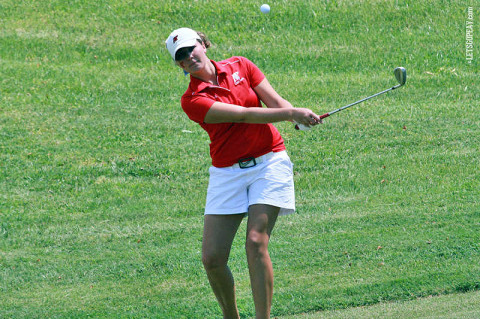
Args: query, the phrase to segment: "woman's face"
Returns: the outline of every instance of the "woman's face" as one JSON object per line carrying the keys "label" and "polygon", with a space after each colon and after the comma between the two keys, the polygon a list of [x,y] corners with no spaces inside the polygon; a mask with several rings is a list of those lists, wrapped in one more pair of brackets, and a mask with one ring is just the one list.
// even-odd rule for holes
{"label": "woman's face", "polygon": [[197,42],[195,46],[182,48],[177,51],[175,63],[180,67],[187,72],[192,74],[201,70],[205,67],[207,61],[210,61],[206,55],[206,49],[204,45],[198,42]]}

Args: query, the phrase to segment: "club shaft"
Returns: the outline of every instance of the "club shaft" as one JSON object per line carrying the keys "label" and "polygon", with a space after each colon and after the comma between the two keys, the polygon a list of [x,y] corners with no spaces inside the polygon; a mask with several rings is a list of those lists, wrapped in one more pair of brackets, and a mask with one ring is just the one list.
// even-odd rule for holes
{"label": "club shaft", "polygon": [[[392,87],[380,92],[357,101],[337,109],[319,116],[321,120],[329,116],[343,110],[372,98],[377,96],[388,92],[392,90],[394,90],[404,85],[404,82],[400,84]],[[298,125],[295,125],[295,129],[299,130],[300,128],[300,124],[296,124]]]}
{"label": "club shaft", "polygon": [[390,91],[395,89],[401,86],[402,85],[398,85],[393,87],[392,87],[383,91],[370,96],[352,103],[337,109],[332,111],[328,113],[325,113],[329,116],[333,114],[338,112],[355,105],[365,101],[372,98]]}

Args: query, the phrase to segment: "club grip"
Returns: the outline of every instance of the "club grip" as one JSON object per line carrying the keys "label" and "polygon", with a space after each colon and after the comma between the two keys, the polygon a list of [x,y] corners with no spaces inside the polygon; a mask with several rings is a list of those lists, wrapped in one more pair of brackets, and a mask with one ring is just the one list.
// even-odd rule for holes
{"label": "club grip", "polygon": [[[297,130],[306,131],[311,129],[311,127],[308,127],[302,124],[298,123],[295,125],[295,129]],[[331,115],[328,113],[326,113],[322,115],[321,114],[320,119],[323,119]]]}
{"label": "club grip", "polygon": [[311,128],[299,123],[298,122],[295,126],[296,131],[297,130],[306,131],[311,129]]}

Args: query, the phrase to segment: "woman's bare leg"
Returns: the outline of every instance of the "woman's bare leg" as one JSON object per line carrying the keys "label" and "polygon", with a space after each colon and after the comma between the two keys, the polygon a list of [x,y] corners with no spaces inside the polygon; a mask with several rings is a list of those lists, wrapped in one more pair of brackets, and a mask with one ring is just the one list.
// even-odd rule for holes
{"label": "woman's bare leg", "polygon": [[251,205],[249,209],[247,228],[246,251],[252,289],[257,319],[263,319],[270,318],[270,313],[273,295],[273,269],[271,260],[268,251],[269,238],[274,226],[279,212],[279,208],[268,205],[259,204],[257,205]]}
{"label": "woman's bare leg", "polygon": [[203,240],[202,247],[202,261],[207,274],[208,279],[222,310],[225,319],[238,319],[239,315],[236,302],[234,280],[231,272],[227,264],[233,240],[240,224],[244,216],[242,213],[235,215],[205,215]]}

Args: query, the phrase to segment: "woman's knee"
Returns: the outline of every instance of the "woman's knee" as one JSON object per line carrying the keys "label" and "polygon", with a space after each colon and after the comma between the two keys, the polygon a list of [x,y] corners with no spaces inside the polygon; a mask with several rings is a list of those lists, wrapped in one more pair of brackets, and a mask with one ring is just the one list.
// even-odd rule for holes
{"label": "woman's knee", "polygon": [[269,238],[268,234],[264,232],[260,232],[253,230],[251,230],[247,235],[245,246],[246,251],[248,255],[255,254],[255,255],[262,254],[266,253],[267,251]]}
{"label": "woman's knee", "polygon": [[206,270],[213,269],[226,266],[228,262],[228,255],[220,254],[215,252],[211,253],[207,252],[203,252],[202,255],[202,261],[203,265]]}

